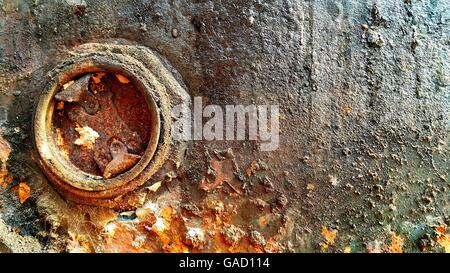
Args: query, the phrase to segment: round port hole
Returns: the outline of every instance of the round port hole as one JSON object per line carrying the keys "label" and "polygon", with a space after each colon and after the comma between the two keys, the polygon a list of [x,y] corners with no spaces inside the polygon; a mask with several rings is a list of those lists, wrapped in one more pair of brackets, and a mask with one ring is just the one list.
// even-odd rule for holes
{"label": "round port hole", "polygon": [[114,190],[127,184],[142,173],[153,157],[158,144],[160,124],[159,110],[152,96],[151,88],[141,81],[139,75],[119,64],[88,61],[69,66],[59,75],[57,84],[52,85],[40,100],[35,118],[35,140],[44,165],[44,169],[53,182],[69,191],[74,190],[97,192],[108,190],[103,194],[114,197]]}
{"label": "round port hole", "polygon": [[128,210],[137,206],[133,200],[138,200],[139,187],[153,183],[158,180],[169,170],[173,170],[183,160],[187,144],[182,141],[173,141],[173,125],[177,118],[172,115],[172,106],[180,104],[189,105],[190,97],[184,88],[179,74],[165,59],[147,48],[138,45],[124,44],[122,40],[111,43],[90,43],[78,46],[63,60],[47,73],[43,79],[36,78],[36,84],[33,88],[41,92],[34,114],[33,125],[34,141],[37,154],[36,161],[52,185],[65,199],[83,204],[101,206],[122,210]]}

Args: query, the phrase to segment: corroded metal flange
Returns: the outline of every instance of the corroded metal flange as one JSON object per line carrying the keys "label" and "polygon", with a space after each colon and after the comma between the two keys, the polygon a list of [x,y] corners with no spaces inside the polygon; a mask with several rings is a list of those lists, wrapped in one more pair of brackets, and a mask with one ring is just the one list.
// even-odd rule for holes
{"label": "corroded metal flange", "polygon": [[[76,49],[68,59],[49,72],[45,90],[41,94],[34,116],[34,138],[41,168],[54,186],[65,198],[79,203],[121,208],[120,198],[150,180],[152,176],[165,166],[170,157],[175,162],[183,152],[184,147],[183,143],[173,143],[171,127],[173,120],[171,112],[171,105],[190,103],[187,93],[167,67],[167,63],[163,61],[150,50],[142,46],[110,44],[85,44]],[[84,128],[94,134],[90,147],[81,147],[82,141],[73,142],[73,136],[80,132]],[[134,120],[128,100],[135,95],[135,99]],[[93,86],[101,81],[98,75],[107,75],[104,86]],[[118,99],[114,100],[121,92],[130,92]],[[113,75],[118,77],[116,82]]]}

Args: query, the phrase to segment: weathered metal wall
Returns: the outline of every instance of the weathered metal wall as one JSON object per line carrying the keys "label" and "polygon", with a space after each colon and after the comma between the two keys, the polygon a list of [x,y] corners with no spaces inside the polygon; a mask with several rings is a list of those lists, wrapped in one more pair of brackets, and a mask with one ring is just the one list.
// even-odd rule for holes
{"label": "weathered metal wall", "polygon": [[[208,251],[383,252],[450,251],[449,117],[450,97],[450,2],[443,0],[422,1],[416,0],[394,1],[387,0],[209,1],[203,0],[183,1],[96,1],[85,0],[48,1],[42,0],[18,1],[0,0],[0,113],[3,138],[0,142],[1,160],[6,164],[1,176],[0,213],[0,251]],[[143,45],[160,54],[178,71],[191,97],[202,96],[206,104],[280,104],[280,148],[273,152],[260,152],[255,141],[235,142],[190,141],[186,159],[175,163],[172,169],[160,174],[161,188],[148,188],[154,181],[140,189],[128,202],[138,210],[125,212],[79,205],[64,201],[52,188],[37,166],[32,134],[32,113],[47,72],[69,55],[77,46],[90,42],[115,42]],[[220,187],[206,191],[200,186],[211,168]]]}

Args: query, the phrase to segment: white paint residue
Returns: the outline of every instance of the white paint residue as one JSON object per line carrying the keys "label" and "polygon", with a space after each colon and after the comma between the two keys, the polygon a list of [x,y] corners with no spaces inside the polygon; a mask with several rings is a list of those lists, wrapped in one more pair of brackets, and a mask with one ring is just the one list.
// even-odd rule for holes
{"label": "white paint residue", "polygon": [[113,222],[108,222],[110,223],[107,223],[104,229],[105,229],[105,232],[111,236],[114,236],[115,230],[117,226],[117,224]]}
{"label": "white paint residue", "polygon": [[158,216],[155,223],[152,227],[154,229],[155,229],[160,232],[165,230],[165,226],[164,222],[162,218]]}
{"label": "white paint residue", "polygon": [[205,235],[202,229],[198,228],[188,228],[187,235],[187,239],[189,239],[193,241],[204,241]]}
{"label": "white paint residue", "polygon": [[79,133],[80,137],[79,138],[75,140],[74,144],[77,145],[85,147],[89,149],[92,149],[94,144],[95,144],[96,139],[99,138],[99,134],[91,128],[87,126],[81,127],[76,126],[75,130]]}

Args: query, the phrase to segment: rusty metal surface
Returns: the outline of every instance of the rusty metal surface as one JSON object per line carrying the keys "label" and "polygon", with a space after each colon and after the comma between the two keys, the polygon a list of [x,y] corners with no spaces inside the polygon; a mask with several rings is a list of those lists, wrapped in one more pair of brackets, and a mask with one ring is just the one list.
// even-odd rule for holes
{"label": "rusty metal surface", "polygon": [[[0,246],[8,251],[85,252],[202,252],[450,252],[449,116],[450,70],[450,7],[448,1],[346,1],[342,0],[260,1],[22,1],[1,0],[0,5],[0,93],[2,137],[0,141],[0,159],[4,165],[0,175]],[[177,81],[162,77],[165,87],[182,85],[191,97],[202,96],[205,103],[221,105],[280,104],[280,147],[274,152],[261,152],[256,141],[188,141],[186,154],[168,157],[152,168],[151,177],[129,194],[120,195],[122,207],[118,209],[81,205],[67,200],[57,193],[37,164],[39,157],[33,148],[32,111],[49,78],[48,73],[87,43],[136,45],[151,49]],[[149,64],[155,75],[167,75],[153,58],[133,50],[133,57]],[[116,54],[117,48],[110,47],[109,54]],[[103,46],[97,45],[89,47],[99,51]],[[165,149],[170,150],[167,137]]]}

